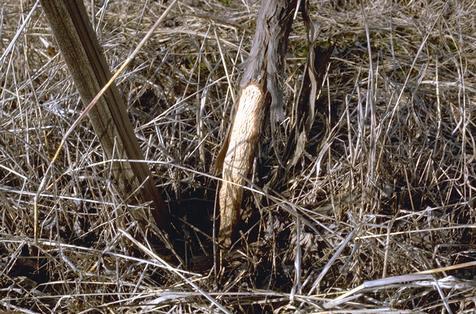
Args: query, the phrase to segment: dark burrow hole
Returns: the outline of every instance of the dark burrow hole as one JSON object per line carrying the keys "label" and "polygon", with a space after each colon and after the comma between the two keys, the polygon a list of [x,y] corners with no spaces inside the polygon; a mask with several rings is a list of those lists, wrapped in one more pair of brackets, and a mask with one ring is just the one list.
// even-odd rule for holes
{"label": "dark burrow hole", "polygon": [[215,214],[215,197],[216,185],[210,182],[199,182],[192,188],[180,190],[180,195],[176,195],[173,191],[166,191],[167,204],[171,215],[171,227],[169,233],[169,239],[175,252],[167,252],[160,240],[157,244],[159,254],[171,256],[171,262],[176,265],[183,264],[182,267],[189,270],[198,272],[207,271],[212,268],[214,261],[213,256],[213,237],[214,223],[213,218]]}

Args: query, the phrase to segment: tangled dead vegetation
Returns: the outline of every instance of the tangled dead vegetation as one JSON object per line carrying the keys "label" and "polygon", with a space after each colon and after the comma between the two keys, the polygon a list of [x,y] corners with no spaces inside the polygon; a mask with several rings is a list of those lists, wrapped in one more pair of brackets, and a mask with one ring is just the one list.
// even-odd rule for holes
{"label": "tangled dead vegetation", "polygon": [[[222,273],[214,267],[216,198],[218,181],[212,168],[226,134],[245,61],[249,51],[259,4],[254,1],[181,1],[117,83],[126,101],[143,153],[173,211],[177,239],[167,239],[134,222],[132,211],[149,207],[129,204],[130,195],[119,195],[111,182],[111,161],[106,158],[88,121],[84,121],[69,137],[39,203],[40,237],[37,244],[33,239],[33,197],[62,138],[83,107],[37,1],[5,1],[0,3],[0,307],[4,310],[26,312],[86,312],[209,311],[209,307],[232,312],[406,311],[439,312],[470,312],[476,305],[475,173],[476,47],[474,18],[476,7],[471,1],[369,1],[362,5],[355,1],[310,1],[311,18],[317,23],[321,47],[334,46],[306,141],[292,135],[299,119],[298,104],[308,48],[304,24],[299,15],[293,25],[282,83],[287,117],[272,132],[269,124],[263,128],[251,181],[245,186],[240,242],[231,250]],[[112,70],[124,61],[167,6],[161,1],[104,1],[93,7],[86,1],[93,24]]]}

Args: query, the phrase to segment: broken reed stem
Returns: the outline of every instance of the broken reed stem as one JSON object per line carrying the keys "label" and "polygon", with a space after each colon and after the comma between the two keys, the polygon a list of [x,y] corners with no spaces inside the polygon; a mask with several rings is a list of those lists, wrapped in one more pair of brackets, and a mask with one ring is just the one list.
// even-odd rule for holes
{"label": "broken reed stem", "polygon": [[[91,107],[88,115],[96,134],[107,157],[111,159],[121,159],[142,160],[143,156],[128,116],[126,105],[115,84],[110,82],[112,77],[105,58],[89,20],[86,10],[82,1],[54,1],[40,0],[41,4],[46,15],[59,47],[81,97],[83,104],[91,104],[103,86],[110,85],[101,98],[97,99],[97,104]],[[169,214],[166,206],[157,188],[147,165],[143,163],[115,162],[113,166],[113,173],[119,191],[125,200],[131,192],[139,188],[144,201],[152,201],[154,209],[152,213],[158,227],[167,228],[169,224]],[[143,224],[147,223],[147,214],[142,211],[132,213],[133,217]],[[35,239],[38,235],[35,230]]]}

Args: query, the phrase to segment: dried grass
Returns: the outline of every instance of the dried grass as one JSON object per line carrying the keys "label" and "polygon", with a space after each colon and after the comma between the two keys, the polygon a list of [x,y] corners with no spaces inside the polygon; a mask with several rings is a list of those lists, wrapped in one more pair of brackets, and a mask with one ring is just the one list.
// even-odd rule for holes
{"label": "dried grass", "polygon": [[[297,163],[284,171],[276,159],[285,143],[271,143],[268,136],[262,137],[259,159],[243,206],[249,213],[242,228],[245,241],[235,247],[222,274],[213,268],[212,220],[217,182],[212,165],[226,133],[242,67],[251,41],[258,4],[253,1],[182,1],[118,82],[127,102],[145,155],[175,211],[184,238],[174,239],[178,257],[163,248],[166,243],[146,236],[129,215],[126,196],[117,195],[110,179],[110,167],[87,120],[70,136],[40,202],[41,240],[34,244],[32,201],[48,164],[63,135],[82,109],[79,98],[38,5],[33,11],[35,1],[6,1],[0,3],[0,254],[0,308],[20,312],[167,312],[208,312],[212,306],[239,312],[287,311],[376,313],[402,311],[470,313],[476,305],[475,172],[476,57],[475,4],[470,1],[373,1],[361,6],[355,1],[311,1],[311,13],[319,26],[320,38],[334,42],[336,46],[317,107],[318,113],[311,137]],[[94,25],[112,68],[124,61],[165,8],[161,1],[103,1],[94,8]],[[302,20],[298,17],[291,37],[284,88],[290,116],[279,128],[284,142],[294,118],[291,114],[305,59],[305,35]]]}

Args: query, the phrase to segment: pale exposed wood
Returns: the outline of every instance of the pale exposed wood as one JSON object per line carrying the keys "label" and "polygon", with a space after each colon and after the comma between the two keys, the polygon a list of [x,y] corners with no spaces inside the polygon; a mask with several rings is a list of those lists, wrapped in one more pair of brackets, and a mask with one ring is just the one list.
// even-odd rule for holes
{"label": "pale exposed wood", "polygon": [[[84,104],[88,104],[108,81],[112,76],[107,65],[104,55],[89,21],[87,13],[82,1],[58,1],[42,0],[40,1],[63,56]],[[89,118],[94,129],[108,158],[142,160],[143,156],[129,120],[126,106],[116,86],[112,84],[89,113]],[[113,171],[119,192],[126,197],[133,191],[141,186],[143,201],[152,201],[155,209],[153,215],[157,225],[161,227],[167,227],[169,223],[169,216],[167,208],[156,187],[150,171],[145,163],[114,162]],[[134,212],[134,217],[142,221],[147,220],[147,215],[143,212]]]}
{"label": "pale exposed wood", "polygon": [[238,223],[240,219],[243,190],[241,186],[246,184],[253,162],[255,148],[258,142],[264,112],[269,111],[272,125],[283,116],[282,98],[278,76],[283,69],[284,59],[293,18],[293,13],[296,8],[297,1],[279,0],[263,0],[258,15],[256,30],[250,54],[241,82],[241,90],[236,112],[227,143],[221,151],[227,154],[220,153],[217,159],[216,165],[222,168],[222,176],[224,180],[219,193],[220,221],[219,242],[225,247],[229,247],[236,236]]}
{"label": "pale exposed wood", "polygon": [[238,223],[243,190],[241,186],[246,184],[246,179],[249,174],[253,160],[255,147],[258,141],[259,132],[264,108],[263,104],[265,99],[264,92],[258,85],[252,83],[243,89],[238,103],[239,109],[236,114],[230,134],[227,153],[224,158],[223,165],[223,181],[219,194],[220,210],[220,240],[225,247],[229,247]]}

